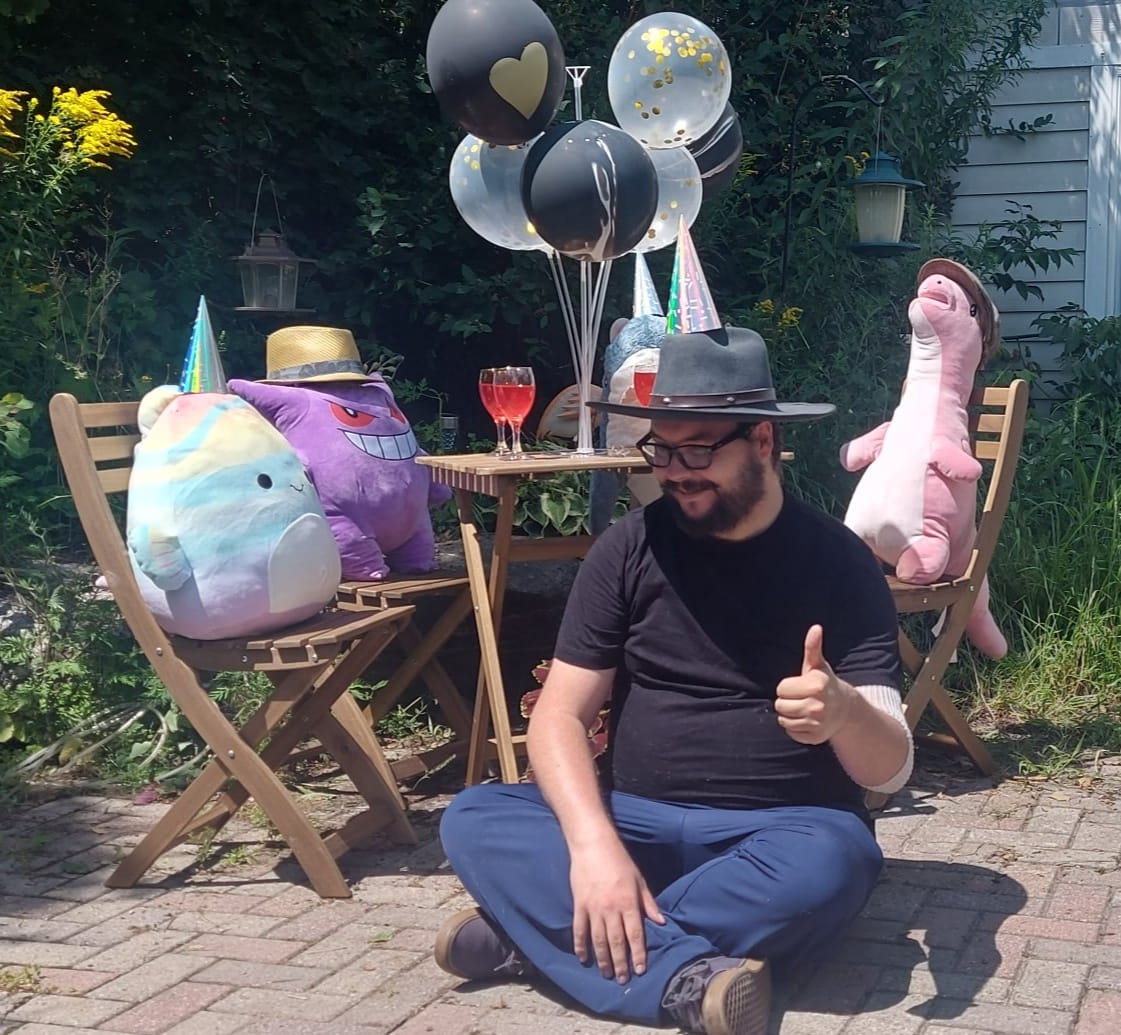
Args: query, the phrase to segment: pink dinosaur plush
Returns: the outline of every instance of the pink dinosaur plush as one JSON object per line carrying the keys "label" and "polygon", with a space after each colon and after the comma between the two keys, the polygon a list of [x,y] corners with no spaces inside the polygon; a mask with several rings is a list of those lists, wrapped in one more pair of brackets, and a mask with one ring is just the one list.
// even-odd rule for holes
{"label": "pink dinosaur plush", "polygon": [[[908,311],[913,333],[905,391],[890,421],[842,446],[839,459],[847,471],[863,470],[843,522],[864,539],[880,559],[894,566],[899,580],[923,585],[964,573],[975,541],[977,485],[982,471],[970,448],[967,407],[976,372],[1000,345],[999,313],[976,276],[965,267],[948,259],[932,259],[919,270],[917,290]],[[1008,646],[989,610],[989,586],[984,580],[965,630],[977,649],[994,658],[1004,657]]]}

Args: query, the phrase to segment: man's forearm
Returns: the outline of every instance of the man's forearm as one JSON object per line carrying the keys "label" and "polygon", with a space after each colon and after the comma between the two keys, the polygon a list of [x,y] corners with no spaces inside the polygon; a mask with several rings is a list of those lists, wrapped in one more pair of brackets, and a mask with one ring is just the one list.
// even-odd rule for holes
{"label": "man's forearm", "polygon": [[884,706],[873,704],[868,693],[878,688],[850,688],[851,694],[847,720],[829,741],[840,763],[850,777],[862,787],[880,790],[896,790],[909,777],[913,752],[911,737],[900,709],[887,710]]}
{"label": "man's forearm", "polygon": [[529,728],[528,743],[529,756],[536,780],[544,797],[557,816],[570,851],[617,836],[601,795],[587,733],[578,717],[559,711],[535,711]]}

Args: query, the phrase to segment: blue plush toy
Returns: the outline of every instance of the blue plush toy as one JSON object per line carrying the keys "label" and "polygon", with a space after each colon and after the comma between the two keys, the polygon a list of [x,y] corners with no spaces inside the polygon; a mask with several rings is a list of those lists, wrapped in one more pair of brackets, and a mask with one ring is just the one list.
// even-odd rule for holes
{"label": "blue plush toy", "polygon": [[[642,254],[636,253],[633,318],[616,320],[611,329],[611,339],[605,351],[602,400],[618,403],[635,403],[634,378],[636,370],[656,371],[661,346],[666,334],[666,320]],[[591,484],[589,525],[593,534],[599,534],[610,524],[615,505],[624,483],[624,476],[616,472],[594,471]],[[649,420],[605,412],[600,418],[600,448],[630,448],[649,431]],[[626,476],[625,481],[633,499],[643,506],[661,494],[656,478],[647,472]]]}

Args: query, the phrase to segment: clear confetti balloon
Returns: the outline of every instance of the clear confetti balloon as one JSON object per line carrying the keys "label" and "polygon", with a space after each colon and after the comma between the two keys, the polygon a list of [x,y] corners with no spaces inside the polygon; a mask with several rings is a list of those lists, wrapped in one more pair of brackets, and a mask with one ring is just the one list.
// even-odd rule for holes
{"label": "clear confetti balloon", "polygon": [[536,138],[523,144],[508,146],[492,145],[473,135],[467,135],[455,150],[449,171],[449,185],[452,198],[461,216],[471,229],[491,243],[509,250],[548,250],[549,245],[540,238],[526,214],[521,191],[522,171],[529,151]]}
{"label": "clear confetti balloon", "polygon": [[619,38],[608,67],[608,88],[610,103],[620,127],[651,149],[684,146],[704,135],[718,121],[731,93],[731,69],[727,52],[716,34],[700,21],[678,12],[664,12],[641,19]]}
{"label": "clear confetti balloon", "polygon": [[683,218],[685,227],[691,227],[699,212],[703,196],[703,182],[696,160],[687,149],[682,147],[667,149],[651,149],[647,152],[654,166],[658,180],[658,200],[655,215],[650,227],[633,250],[640,253],[650,252],[668,246],[676,240],[680,223]]}

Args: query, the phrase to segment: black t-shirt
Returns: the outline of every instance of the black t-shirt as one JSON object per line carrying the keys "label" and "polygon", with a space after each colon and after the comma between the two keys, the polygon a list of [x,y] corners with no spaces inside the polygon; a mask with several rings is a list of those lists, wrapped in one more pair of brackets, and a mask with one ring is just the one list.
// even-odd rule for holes
{"label": "black t-shirt", "polygon": [[867,546],[836,520],[787,495],[777,520],[761,534],[742,542],[690,538],[676,526],[667,501],[659,500],[617,522],[597,540],[578,572],[563,618],[555,654],[566,663],[597,670],[615,668],[609,746],[610,778],[614,789],[657,800],[733,808],[816,805],[862,810],[862,791],[844,772],[830,746],[797,744],[779,725],[773,706],[778,682],[801,672],[806,632],[815,622],[824,628],[824,655],[839,677],[851,684],[901,686],[896,613],[883,573]]}

